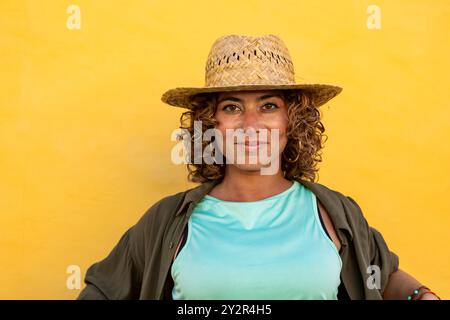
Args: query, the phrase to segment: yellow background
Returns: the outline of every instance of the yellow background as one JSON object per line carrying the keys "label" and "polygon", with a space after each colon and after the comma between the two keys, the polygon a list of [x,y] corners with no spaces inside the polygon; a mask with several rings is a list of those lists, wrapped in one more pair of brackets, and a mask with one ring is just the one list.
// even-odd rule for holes
{"label": "yellow background", "polygon": [[[329,138],[325,146],[319,182],[354,198],[360,205],[370,224],[381,231],[391,249],[399,255],[401,267],[445,298],[450,298],[449,237],[450,188],[449,105],[449,26],[450,2],[446,0],[348,1],[87,1],[31,1],[2,0],[0,4],[0,131],[0,299],[74,299],[80,291],[66,288],[67,265],[80,265],[83,279],[87,267],[106,256],[125,231],[158,199],[193,186],[186,179],[186,168],[170,163],[170,151],[175,144],[169,136],[177,126],[182,109],[166,106],[160,100],[161,93],[174,86],[203,86],[204,66],[211,44],[219,36],[232,33],[255,35],[270,33],[279,34],[288,46],[296,68],[298,82],[338,84],[344,88],[342,93],[322,108],[324,125]],[[377,4],[381,10],[381,30],[371,30],[366,26],[368,4]],[[65,25],[70,15],[65,11],[73,3],[81,8],[81,30],[70,30]]]}

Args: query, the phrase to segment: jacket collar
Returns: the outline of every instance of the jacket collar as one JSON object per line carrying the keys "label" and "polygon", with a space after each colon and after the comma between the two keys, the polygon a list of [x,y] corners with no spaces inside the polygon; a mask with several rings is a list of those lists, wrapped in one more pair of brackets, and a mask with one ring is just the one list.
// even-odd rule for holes
{"label": "jacket collar", "polygon": [[[347,218],[345,205],[340,198],[340,193],[332,190],[321,184],[300,179],[296,180],[312,191],[325,208],[327,211],[331,219],[336,230],[344,231],[351,242],[353,239],[353,233],[349,225]],[[190,189],[185,192],[185,196],[181,205],[176,212],[176,217],[187,211],[183,210],[192,202],[196,204],[220,182],[220,179],[217,180],[209,181],[205,182],[198,186]],[[347,245],[342,233],[339,233],[340,239],[343,245]]]}

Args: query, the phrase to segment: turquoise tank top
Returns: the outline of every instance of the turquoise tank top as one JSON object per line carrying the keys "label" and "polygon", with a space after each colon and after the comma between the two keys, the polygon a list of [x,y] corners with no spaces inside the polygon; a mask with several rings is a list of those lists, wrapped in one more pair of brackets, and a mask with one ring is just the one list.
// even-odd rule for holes
{"label": "turquoise tank top", "polygon": [[185,243],[172,265],[171,274],[174,281],[172,296],[174,300],[188,299],[197,300],[206,300],[211,299],[224,300],[241,299],[246,300],[337,299],[342,262],[336,247],[327,235],[320,222],[315,194],[294,179],[292,186],[279,194],[257,201],[243,202],[224,201],[206,194],[196,205],[188,221],[188,236]]}

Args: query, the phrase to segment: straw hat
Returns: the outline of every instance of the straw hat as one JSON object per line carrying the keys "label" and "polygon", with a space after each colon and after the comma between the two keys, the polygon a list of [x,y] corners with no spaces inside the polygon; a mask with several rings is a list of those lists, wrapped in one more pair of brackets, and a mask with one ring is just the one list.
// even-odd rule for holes
{"label": "straw hat", "polygon": [[295,82],[294,67],[287,48],[281,38],[275,35],[270,34],[258,37],[239,35],[228,35],[220,37],[213,43],[207,59],[205,70],[205,87],[179,87],[166,91],[161,98],[163,102],[173,106],[189,108],[191,97],[199,93],[249,90],[292,89],[300,89],[309,93],[316,107],[324,104],[342,91],[341,87],[325,84],[299,84]]}

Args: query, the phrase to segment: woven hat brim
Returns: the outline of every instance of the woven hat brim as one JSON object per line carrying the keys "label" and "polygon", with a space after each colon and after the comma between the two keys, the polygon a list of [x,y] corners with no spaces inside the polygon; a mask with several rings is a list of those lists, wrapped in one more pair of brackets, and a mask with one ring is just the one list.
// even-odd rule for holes
{"label": "woven hat brim", "polygon": [[313,100],[316,107],[318,107],[324,104],[336,96],[342,91],[342,87],[326,84],[293,84],[289,85],[244,85],[220,87],[181,87],[168,90],[162,95],[161,99],[163,102],[172,106],[180,107],[190,109],[190,98],[195,95],[201,93],[225,92],[232,91],[267,90],[271,90],[275,89],[280,90],[297,89],[301,89],[310,94],[310,96]]}

